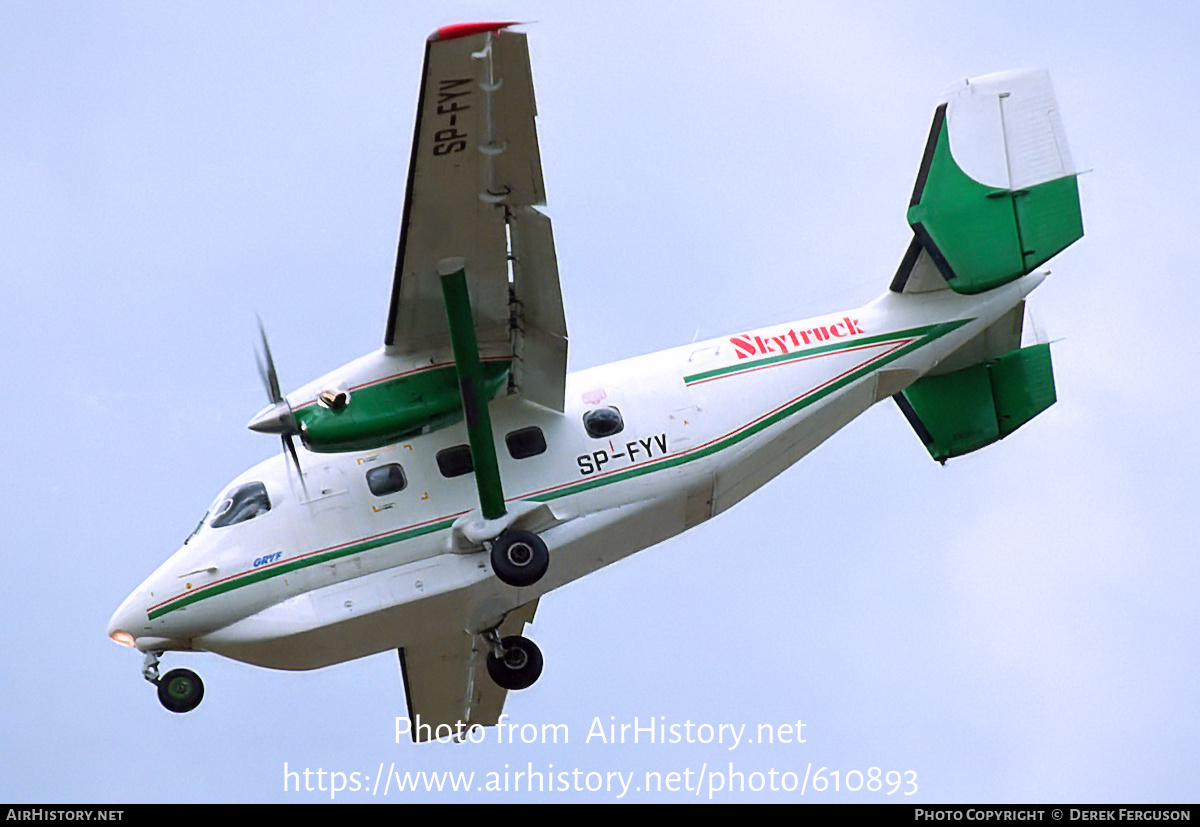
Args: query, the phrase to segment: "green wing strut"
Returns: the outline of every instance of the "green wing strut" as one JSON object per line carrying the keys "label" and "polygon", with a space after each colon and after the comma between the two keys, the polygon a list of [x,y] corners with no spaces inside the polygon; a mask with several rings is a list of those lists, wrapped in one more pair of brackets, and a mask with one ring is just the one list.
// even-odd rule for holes
{"label": "green wing strut", "polygon": [[503,516],[506,512],[488,406],[490,396],[485,386],[483,369],[479,355],[467,286],[464,259],[451,257],[438,263],[453,353],[482,513],[485,519],[492,520]]}

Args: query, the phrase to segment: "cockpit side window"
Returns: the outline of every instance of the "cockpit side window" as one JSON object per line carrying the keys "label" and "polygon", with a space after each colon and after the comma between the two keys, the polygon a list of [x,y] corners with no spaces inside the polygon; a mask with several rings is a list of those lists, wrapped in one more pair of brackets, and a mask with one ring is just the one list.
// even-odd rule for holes
{"label": "cockpit side window", "polygon": [[244,522],[269,511],[271,506],[265,486],[262,482],[252,482],[241,485],[227,493],[220,501],[214,510],[214,515],[209,525],[214,529]]}

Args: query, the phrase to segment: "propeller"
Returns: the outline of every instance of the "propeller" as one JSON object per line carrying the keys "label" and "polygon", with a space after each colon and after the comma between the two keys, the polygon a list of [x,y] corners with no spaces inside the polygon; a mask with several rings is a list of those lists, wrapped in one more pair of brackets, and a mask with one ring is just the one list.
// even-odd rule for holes
{"label": "propeller", "polygon": [[262,344],[262,353],[256,352],[256,359],[260,375],[267,391],[270,404],[253,417],[247,425],[255,432],[280,434],[286,454],[290,455],[302,484],[304,487],[304,477],[293,438],[300,434],[299,425],[289,404],[281,392],[277,374],[262,321],[259,317],[258,322]]}

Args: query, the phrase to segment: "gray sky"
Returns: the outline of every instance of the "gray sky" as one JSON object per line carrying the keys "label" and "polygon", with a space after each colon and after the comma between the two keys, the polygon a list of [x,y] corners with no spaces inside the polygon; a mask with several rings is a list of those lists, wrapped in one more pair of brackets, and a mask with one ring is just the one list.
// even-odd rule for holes
{"label": "gray sky", "polygon": [[[284,766],[373,777],[384,769],[489,772],[624,772],[742,771],[916,771],[917,802],[1196,801],[1198,564],[1191,501],[1198,484],[1191,322],[1195,318],[1197,14],[1189,4],[986,3],[622,5],[584,13],[545,3],[174,4],[6,2],[0,10],[0,346],[6,371],[0,490],[0,615],[7,630],[0,724],[0,801],[324,801],[330,793],[283,793]],[[140,657],[108,642],[104,623],[125,594],[180,544],[223,484],[279,447],[244,424],[265,402],[253,359],[256,311],[265,320],[283,382],[290,389],[381,345],[425,36],[448,22],[528,19],[543,164],[576,368],[860,304],[884,290],[911,235],[903,216],[938,93],[958,78],[1039,65],[1051,71],[1081,179],[1086,238],[1056,259],[1030,306],[1052,339],[1059,403],[1005,442],[939,468],[892,405],[879,405],[749,500],[709,524],[547,596],[530,631],[547,657],[542,679],[506,706],[515,723],[567,724],[570,744],[396,745],[393,721],[405,708],[392,653],[309,673],[278,673],[203,655],[166,657],[203,675],[207,699],[192,715],[166,714],[140,675]],[[804,724],[805,744],[604,744],[585,740],[593,721],[632,723],[635,716],[671,724]],[[337,800],[611,800],[607,791],[374,797],[344,792]],[[803,801],[896,801],[902,794],[809,791]],[[800,800],[798,793],[744,792],[718,800]],[[694,793],[630,793],[627,799],[695,800]]]}

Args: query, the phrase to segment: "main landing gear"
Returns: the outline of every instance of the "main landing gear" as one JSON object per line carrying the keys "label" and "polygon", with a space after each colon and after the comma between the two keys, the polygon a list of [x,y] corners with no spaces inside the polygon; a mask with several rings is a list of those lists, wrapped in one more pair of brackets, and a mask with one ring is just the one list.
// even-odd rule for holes
{"label": "main landing gear", "polygon": [[171,670],[164,676],[160,677],[158,668],[160,652],[147,652],[144,660],[143,675],[146,680],[156,686],[158,697],[163,706],[171,712],[184,713],[195,709],[203,699],[204,691],[203,682],[195,672],[183,668]]}
{"label": "main landing gear", "polygon": [[515,587],[525,587],[536,583],[545,573],[549,564],[549,553],[545,542],[537,535],[531,532],[518,529],[509,529],[498,536],[492,543],[490,558],[493,571],[502,582]]}
{"label": "main landing gear", "polygon": [[483,635],[491,647],[491,651],[487,657],[487,668],[489,675],[498,686],[507,690],[518,690],[527,688],[536,682],[542,671],[543,665],[543,658],[539,648],[530,640],[520,635],[508,636],[501,639],[496,629],[490,629]]}

